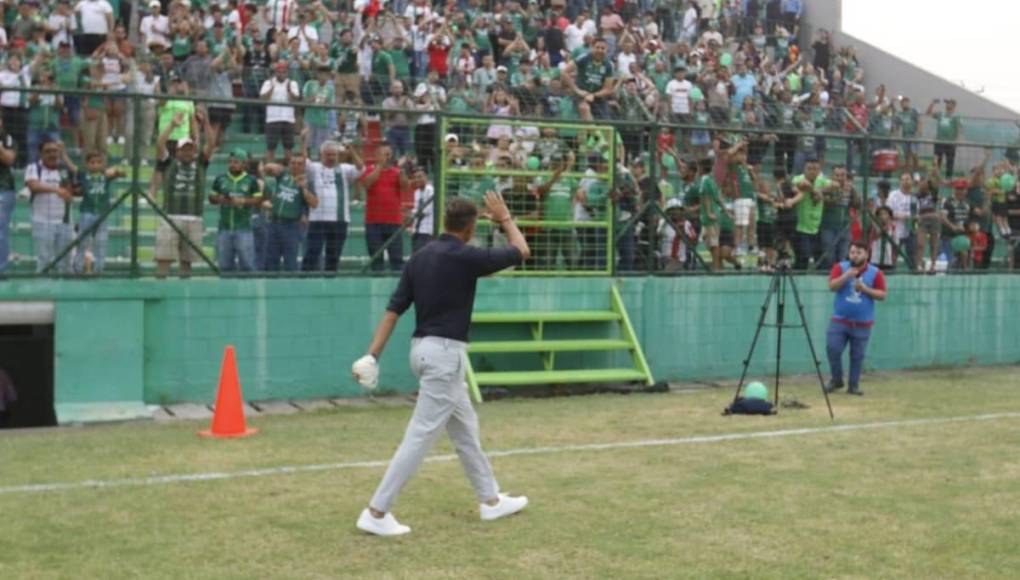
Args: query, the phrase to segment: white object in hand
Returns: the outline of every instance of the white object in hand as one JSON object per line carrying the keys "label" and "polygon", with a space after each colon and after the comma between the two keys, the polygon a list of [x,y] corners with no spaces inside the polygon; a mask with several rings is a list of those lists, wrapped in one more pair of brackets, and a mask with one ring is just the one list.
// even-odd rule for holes
{"label": "white object in hand", "polygon": [[376,388],[378,384],[379,368],[377,361],[372,355],[365,355],[353,363],[352,368],[352,373],[360,384],[367,389],[372,389]]}

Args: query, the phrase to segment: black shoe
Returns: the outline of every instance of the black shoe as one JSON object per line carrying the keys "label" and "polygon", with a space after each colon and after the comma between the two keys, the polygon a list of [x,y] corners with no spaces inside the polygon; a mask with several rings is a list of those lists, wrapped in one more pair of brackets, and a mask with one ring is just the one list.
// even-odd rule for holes
{"label": "black shoe", "polygon": [[850,387],[847,392],[848,395],[863,396],[863,392],[860,390],[859,386],[850,386]]}
{"label": "black shoe", "polygon": [[832,393],[841,389],[844,388],[844,384],[840,381],[830,380],[825,388],[825,393]]}

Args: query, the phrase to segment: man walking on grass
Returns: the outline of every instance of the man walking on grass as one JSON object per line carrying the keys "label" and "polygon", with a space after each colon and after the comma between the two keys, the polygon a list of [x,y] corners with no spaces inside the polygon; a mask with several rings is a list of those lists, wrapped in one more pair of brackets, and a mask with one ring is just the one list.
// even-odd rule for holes
{"label": "man walking on grass", "polygon": [[378,360],[399,318],[414,303],[416,324],[411,346],[411,368],[420,383],[417,403],[404,437],[368,507],[363,510],[357,522],[358,529],[381,537],[409,534],[410,528],[399,523],[390,511],[403,487],[416,471],[445,426],[480,503],[481,520],[490,521],[521,511],[528,503],[526,496],[514,497],[500,492],[488,460],[481,448],[477,417],[470,401],[465,380],[468,333],[478,278],[521,264],[530,257],[530,249],[499,194],[488,192],[485,196],[488,218],[504,230],[510,247],[481,249],[467,244],[474,234],[478,212],[473,202],[456,196],[445,205],[445,233],[415,253],[405,267],[382,320],[378,325],[367,354],[352,365],[352,375],[366,388],[375,388],[378,380]]}
{"label": "man walking on grass", "polygon": [[836,293],[833,315],[826,335],[828,356],[832,378],[826,388],[827,393],[844,388],[842,357],[848,343],[850,347],[850,361],[848,394],[861,396],[860,381],[865,353],[874,321],[874,304],[876,300],[885,300],[887,293],[884,275],[877,267],[869,263],[867,245],[859,240],[851,243],[848,260],[835,264],[831,270],[829,284],[830,290]]}

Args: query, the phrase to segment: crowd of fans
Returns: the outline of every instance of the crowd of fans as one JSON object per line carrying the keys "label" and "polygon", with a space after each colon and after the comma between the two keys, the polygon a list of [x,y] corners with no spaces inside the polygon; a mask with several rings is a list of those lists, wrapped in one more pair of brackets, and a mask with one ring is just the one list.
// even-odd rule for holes
{"label": "crowd of fans", "polygon": [[[631,270],[649,261],[664,269],[773,267],[789,253],[798,268],[823,267],[845,256],[850,239],[873,239],[875,263],[891,267],[904,258],[913,268],[933,267],[942,254],[962,268],[988,263],[996,238],[1015,244],[1017,205],[1015,158],[977,167],[957,179],[956,145],[964,129],[953,100],[931,102],[922,114],[906,96],[891,96],[882,85],[869,96],[853,47],[837,47],[824,29],[806,39],[799,22],[806,3],[799,0],[531,0],[527,3],[474,0],[236,1],[153,0],[133,16],[129,2],[28,0],[5,12],[0,41],[6,58],[0,76],[0,272],[7,259],[14,180],[10,168],[28,165],[24,177],[31,194],[33,238],[38,268],[48,265],[76,234],[89,233],[85,246],[57,264],[57,271],[102,271],[107,226],[98,219],[110,205],[116,147],[156,149],[149,193],[169,216],[157,230],[155,256],[161,276],[178,260],[185,275],[201,247],[205,204],[221,207],[216,256],[221,270],[336,270],[346,241],[352,203],[366,202],[365,237],[373,268],[383,269],[382,246],[409,225],[417,248],[431,233],[432,184],[442,152],[450,167],[477,171],[451,187],[463,195],[488,183],[514,201],[517,214],[554,222],[603,221],[615,206],[619,269]],[[607,248],[605,228],[532,229],[536,268],[599,269]],[[926,116],[937,128],[933,163],[923,161],[915,144],[900,144],[898,185],[863,196],[853,177],[876,156],[887,155],[893,138],[919,138]],[[227,129],[264,138],[265,152],[253,159],[246,148],[230,150],[226,175],[205,175],[211,159],[227,142]],[[565,123],[624,120],[615,133],[554,129],[514,121],[539,117]],[[508,118],[506,123],[456,125],[439,139],[436,112]],[[841,133],[845,157],[837,167],[826,161],[831,142],[818,133]],[[545,177],[477,178],[512,170],[543,172]],[[403,264],[399,243],[386,250],[392,269]],[[117,92],[152,94],[137,107]],[[69,89],[103,90],[107,96],[60,94]],[[71,224],[71,200],[82,197],[79,221]],[[706,265],[694,250],[700,241],[711,251]],[[54,89],[52,95],[16,91],[26,86]],[[952,187],[965,192],[942,201],[940,191]],[[238,96],[267,103],[236,102]]]}

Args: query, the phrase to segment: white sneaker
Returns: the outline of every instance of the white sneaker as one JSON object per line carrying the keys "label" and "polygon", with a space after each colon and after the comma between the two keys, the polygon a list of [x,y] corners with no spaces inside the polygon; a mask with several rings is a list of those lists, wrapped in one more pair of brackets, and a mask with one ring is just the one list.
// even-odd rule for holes
{"label": "white sneaker", "polygon": [[491,521],[520,512],[528,505],[528,498],[524,496],[513,497],[507,494],[499,493],[499,502],[494,506],[490,506],[486,504],[480,504],[481,521]]}
{"label": "white sneaker", "polygon": [[385,514],[383,518],[375,518],[366,507],[361,513],[356,524],[358,529],[368,533],[380,536],[397,536],[406,534],[410,532],[412,528],[400,524],[391,513]]}

